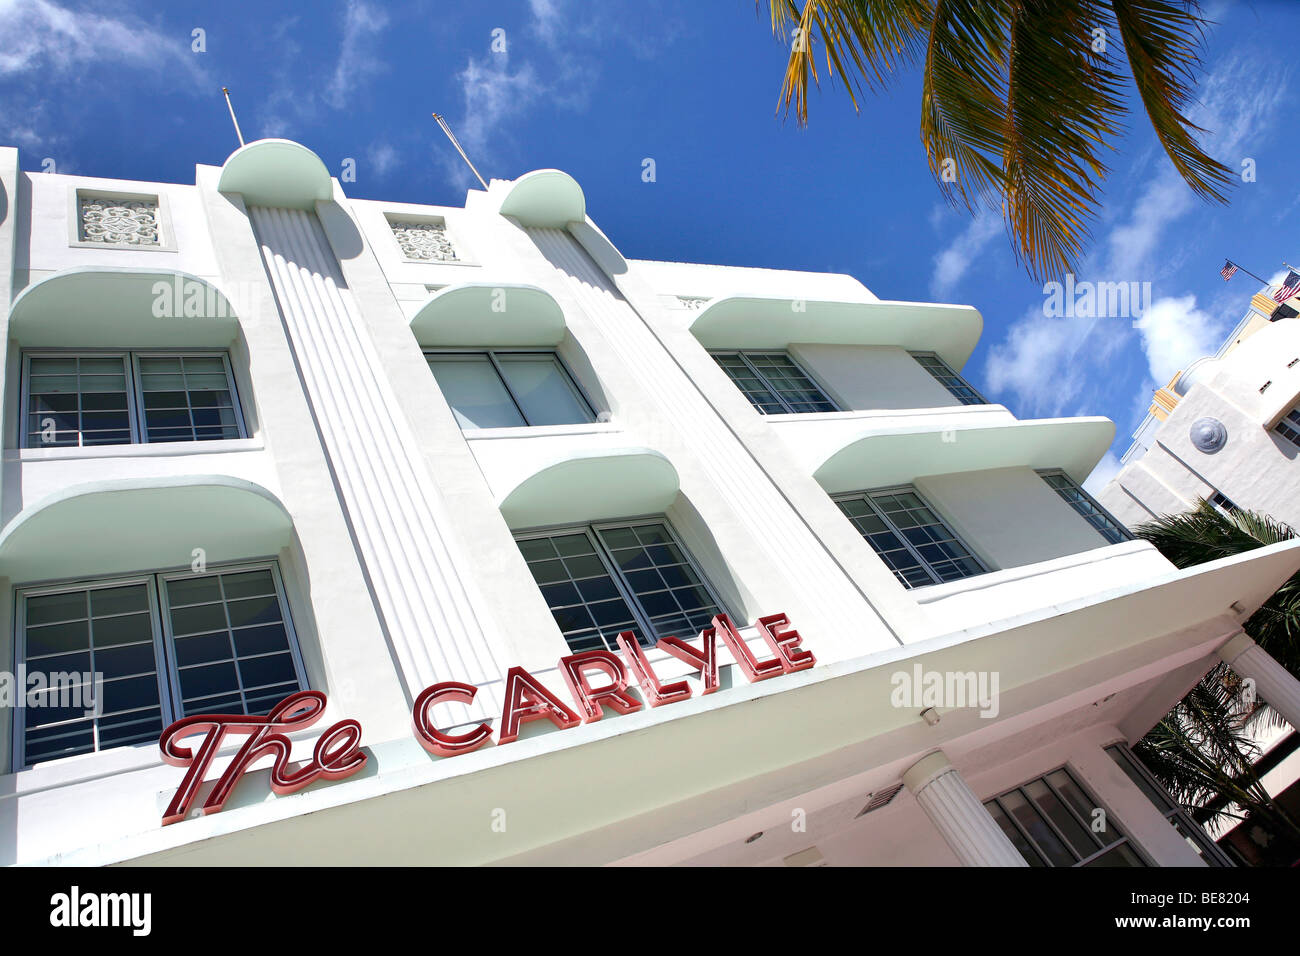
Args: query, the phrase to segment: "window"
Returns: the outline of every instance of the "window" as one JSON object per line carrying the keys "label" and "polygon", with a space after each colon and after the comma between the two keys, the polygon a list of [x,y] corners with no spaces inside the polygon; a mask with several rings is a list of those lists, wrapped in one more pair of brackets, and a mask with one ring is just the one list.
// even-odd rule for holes
{"label": "window", "polygon": [[496,350],[486,351],[426,352],[426,359],[461,428],[485,428],[584,423],[596,420],[591,408],[554,352]]}
{"label": "window", "polygon": [[99,675],[103,684],[89,711],[83,696],[76,706],[58,706],[51,689],[17,709],[16,738],[23,765],[126,745],[155,742],[166,724],[195,712],[264,714],[285,697],[307,686],[277,568],[273,563],[229,568],[200,574],[187,571],[19,590],[17,615],[17,657],[29,675],[43,673],[52,688],[60,683],[59,675],[79,675],[83,690],[91,675]]}
{"label": "window", "polygon": [[1207,865],[1217,867],[1230,866],[1231,862],[1208,835],[1171,797],[1131,752],[1126,745],[1116,744],[1104,749],[1116,763],[1201,857]]}
{"label": "window", "polygon": [[985,573],[985,569],[941,519],[911,487],[838,495],[835,502],[905,587],[915,588]]}
{"label": "window", "polygon": [[1050,487],[1109,542],[1114,543],[1132,539],[1132,535],[1063,471],[1048,471],[1038,473]]}
{"label": "window", "polygon": [[1289,411],[1285,417],[1276,425],[1274,430],[1293,445],[1300,447],[1300,406]]}
{"label": "window", "polygon": [[517,542],[558,626],[573,652],[603,648],[616,650],[615,637],[622,631],[634,631],[641,643],[650,647],[662,636],[691,634],[704,628],[724,609],[664,520],[651,520],[591,526],[519,536]]}
{"label": "window", "polygon": [[1215,491],[1208,501],[1211,505],[1225,515],[1231,515],[1239,510],[1237,505],[1220,492]]}
{"label": "window", "polygon": [[[1148,865],[1109,813],[1102,817],[1095,816],[1099,804],[1088,795],[1067,769],[1062,768],[1023,784],[983,804],[1030,866],[1070,867],[1075,866],[1106,867],[1144,867]],[[1094,830],[1094,820],[1105,820],[1100,833]]]}
{"label": "window", "polygon": [[28,352],[24,354],[24,447],[82,447],[119,444],[232,439],[245,436],[228,356],[223,352],[164,353],[160,352]]}
{"label": "window", "polygon": [[953,370],[935,353],[913,352],[915,360],[955,397],[965,405],[987,404],[986,399],[975,389]]}
{"label": "window", "polygon": [[784,352],[735,352],[712,352],[715,360],[758,411],[764,414],[831,412],[839,410],[818,385]]}

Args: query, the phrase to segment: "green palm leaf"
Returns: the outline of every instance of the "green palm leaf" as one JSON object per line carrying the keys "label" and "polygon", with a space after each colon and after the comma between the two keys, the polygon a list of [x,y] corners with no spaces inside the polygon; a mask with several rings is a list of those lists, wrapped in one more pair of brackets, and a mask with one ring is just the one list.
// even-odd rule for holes
{"label": "green palm leaf", "polygon": [[[920,132],[930,169],[949,201],[971,209],[999,205],[1019,258],[1035,276],[1061,276],[1084,251],[1106,169],[1101,157],[1119,131],[1127,109],[1123,82],[1130,75],[1154,131],[1179,174],[1201,198],[1223,201],[1231,172],[1200,149],[1195,136],[1205,131],[1186,118],[1200,65],[1204,25],[1197,0],[801,0],[769,0],[773,32],[792,43],[778,103],[807,124],[810,83],[819,84],[818,47],[828,76],[842,82],[856,110],[861,89],[883,90],[901,70],[921,61],[923,74]],[[1122,74],[1104,40],[1117,36],[1127,59],[1127,72]]]}

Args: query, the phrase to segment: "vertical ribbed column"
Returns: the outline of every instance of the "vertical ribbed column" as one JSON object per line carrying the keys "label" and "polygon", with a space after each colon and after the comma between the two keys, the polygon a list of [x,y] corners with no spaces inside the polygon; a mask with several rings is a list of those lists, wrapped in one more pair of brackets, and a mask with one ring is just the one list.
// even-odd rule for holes
{"label": "vertical ribbed column", "polygon": [[[409,694],[439,680],[459,680],[479,685],[498,682],[503,671],[501,656],[481,626],[442,529],[446,524],[441,501],[419,456],[415,439],[401,412],[321,224],[313,212],[251,206],[249,210],[298,368],[381,616]],[[482,690],[471,708],[454,705],[457,719],[476,720],[497,712],[499,701],[494,687]]]}
{"label": "vertical ribbed column", "polygon": [[784,497],[668,353],[640,317],[577,240],[565,228],[531,227],[526,231],[566,287],[620,355],[630,375],[637,377],[646,392],[657,396],[662,405],[664,425],[689,444],[719,493],[729,502],[736,517],[806,599],[809,606],[822,610],[826,621],[856,620],[861,614],[864,596]]}
{"label": "vertical ribbed column", "polygon": [[1027,867],[1027,863],[960,775],[940,750],[923,758],[903,775],[903,783],[915,796],[918,803],[964,866],[1007,867]]}
{"label": "vertical ribbed column", "polygon": [[1254,681],[1257,697],[1275,710],[1294,728],[1300,728],[1300,681],[1243,632],[1228,641],[1218,652],[1219,657],[1240,676]]}

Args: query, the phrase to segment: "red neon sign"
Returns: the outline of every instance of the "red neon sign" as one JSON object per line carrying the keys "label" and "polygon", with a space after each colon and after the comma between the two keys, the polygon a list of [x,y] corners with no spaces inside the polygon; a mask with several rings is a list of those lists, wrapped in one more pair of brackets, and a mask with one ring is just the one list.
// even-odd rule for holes
{"label": "red neon sign", "polygon": [[[338,780],[358,772],[369,759],[359,748],[362,727],[355,719],[336,722],[316,742],[311,761],[294,772],[289,770],[291,742],[281,731],[305,728],[315,723],[326,708],[326,696],[318,691],[302,691],[286,698],[264,717],[241,715],[196,715],[178,720],[165,729],[159,741],[163,760],[170,765],[189,768],[163,817],[163,825],[183,820],[194,803],[205,774],[228,732],[248,735],[200,809],[202,815],[220,811],[249,765],[268,754],[274,757],[271,775],[272,791],[279,795],[293,794],[319,779]],[[179,745],[180,740],[201,733],[204,737],[197,751]]]}
{"label": "red neon sign", "polygon": [[[161,734],[160,747],[165,763],[188,769],[162,820],[164,826],[184,819],[195,802],[206,773],[228,733],[248,735],[200,808],[202,814],[220,812],[242,776],[256,760],[272,756],[271,788],[278,795],[293,794],[319,779],[339,780],[362,770],[369,758],[360,750],[361,726],[356,720],[342,720],[329,727],[315,743],[311,761],[290,771],[291,740],[282,732],[311,727],[325,711],[327,697],[319,691],[304,691],[289,696],[264,717],[241,715],[196,715],[176,721]],[[523,723],[548,719],[561,730],[602,719],[606,707],[618,714],[635,713],[645,705],[628,690],[635,682],[646,702],[653,708],[691,698],[693,692],[686,680],[662,683],[633,633],[627,630],[615,639],[623,658],[608,650],[594,650],[562,657],[557,667],[578,710],[571,709],[525,668],[514,666],[506,674],[503,711],[499,723],[499,745],[516,741]],[[755,626],[771,654],[763,660],[755,656],[726,614],[717,615],[699,635],[698,646],[673,636],[660,639],[655,646],[699,672],[702,682],[701,697],[719,689],[718,638],[722,640],[748,681],[755,682],[814,667],[815,655],[801,647],[802,638],[784,613],[760,617]],[[429,713],[436,703],[473,703],[478,687],[447,680],[424,689],[414,701],[412,721],[417,742],[432,755],[446,757],[472,752],[490,741],[493,733],[487,722],[457,735],[436,728]],[[180,745],[181,739],[203,734],[197,751]]]}

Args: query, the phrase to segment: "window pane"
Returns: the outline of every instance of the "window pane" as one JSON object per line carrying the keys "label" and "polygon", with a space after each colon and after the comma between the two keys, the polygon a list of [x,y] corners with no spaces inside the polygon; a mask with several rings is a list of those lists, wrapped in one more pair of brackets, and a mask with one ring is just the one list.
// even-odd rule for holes
{"label": "window pane", "polygon": [[268,569],[166,578],[166,594],[181,693],[179,708],[185,715],[215,712],[263,714],[288,695],[302,689],[295,666],[289,633],[273,577]]}
{"label": "window pane", "polygon": [[[42,673],[50,690],[30,701],[24,712],[24,760],[29,764],[115,746],[154,741],[162,731],[162,711],[148,585],[143,583],[102,588],[84,588],[24,597],[24,658],[29,674]],[[102,674],[99,703],[101,714],[94,716],[94,672]]]}
{"label": "window pane", "polygon": [[788,355],[781,353],[749,352],[713,353],[714,359],[755,407],[764,414],[824,412],[836,411],[837,407]]}
{"label": "window pane", "polygon": [[481,428],[521,426],[526,424],[486,355],[430,355],[427,360],[444,395],[462,428]]}
{"label": "window pane", "polygon": [[515,399],[522,408],[528,424],[533,426],[590,422],[593,417],[577,395],[554,355],[527,355],[503,353],[497,355],[506,382]]}
{"label": "window pane", "polygon": [[214,355],[189,355],[185,356],[148,356],[139,358],[145,439],[150,442],[218,440],[240,438],[240,433],[234,409],[233,394],[222,357]]}
{"label": "window pane", "polygon": [[125,358],[121,357],[58,356],[54,357],[30,357],[28,367],[28,405],[24,417],[25,440],[28,447],[82,446],[130,443],[131,439]]}
{"label": "window pane", "polygon": [[714,359],[756,409],[763,414],[777,414],[784,413],[786,409],[772,391],[740,357],[739,353],[718,353],[713,355]]}
{"label": "window pane", "polygon": [[943,360],[933,353],[912,353],[915,360],[955,397],[967,405],[987,403],[984,397],[948,366]]}
{"label": "window pane", "polygon": [[1116,543],[1131,539],[1131,535],[1107,515],[1098,503],[1069,477],[1063,473],[1048,473],[1040,475],[1050,487],[1109,542]]}
{"label": "window pane", "polygon": [[672,635],[688,637],[695,631],[706,626],[721,610],[712,599],[702,581],[681,550],[673,541],[665,525],[656,523],[614,528],[602,528],[597,532],[618,567],[624,571],[624,579],[654,629],[654,639]]}
{"label": "window pane", "polygon": [[520,540],[518,544],[557,624],[572,650],[576,652],[593,649],[617,650],[616,639],[618,632],[630,630],[644,643],[646,638],[634,614],[621,595],[613,576],[597,555],[593,544],[585,533],[563,533],[548,537]]}
{"label": "window pane", "polygon": [[904,490],[869,494],[864,493],[835,501],[840,508],[905,587],[914,588],[984,573],[984,568],[931,509],[913,492]]}
{"label": "window pane", "polygon": [[1071,852],[1055,833],[1034,806],[1017,790],[999,797],[999,802],[1020,826],[1051,865],[1066,867],[1072,866],[1080,859]]}

